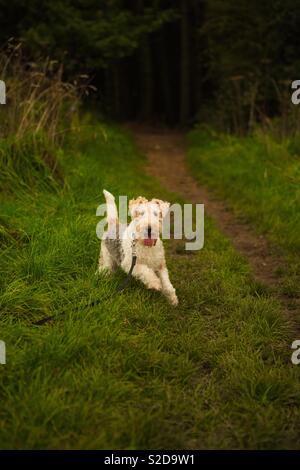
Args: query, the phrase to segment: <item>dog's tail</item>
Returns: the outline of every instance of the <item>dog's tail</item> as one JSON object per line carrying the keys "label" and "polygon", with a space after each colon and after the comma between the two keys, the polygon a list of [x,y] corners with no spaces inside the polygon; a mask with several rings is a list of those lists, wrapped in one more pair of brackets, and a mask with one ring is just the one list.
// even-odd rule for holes
{"label": "dog's tail", "polygon": [[115,203],[115,199],[113,195],[109,192],[104,189],[103,192],[104,195],[106,200],[107,210],[107,217],[108,229],[109,231],[113,229],[115,230],[116,226],[118,222],[118,216],[117,207]]}

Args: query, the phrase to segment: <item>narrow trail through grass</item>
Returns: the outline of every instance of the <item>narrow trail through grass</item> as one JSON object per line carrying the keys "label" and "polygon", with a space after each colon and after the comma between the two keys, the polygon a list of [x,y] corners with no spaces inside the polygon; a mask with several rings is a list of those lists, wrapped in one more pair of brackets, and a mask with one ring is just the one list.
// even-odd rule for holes
{"label": "narrow trail through grass", "polygon": [[263,235],[257,234],[251,225],[244,219],[233,214],[222,200],[213,196],[203,185],[199,185],[193,177],[188,169],[186,161],[187,144],[184,135],[178,132],[155,130],[140,126],[131,126],[132,131],[139,146],[147,155],[148,161],[147,167],[149,174],[158,178],[167,189],[181,194],[187,202],[204,203],[206,212],[212,217],[216,225],[231,241],[233,245],[248,261],[253,271],[255,278],[264,285],[269,287],[274,295],[281,303],[283,311],[288,321],[292,325],[295,332],[300,332],[300,318],[298,314],[300,307],[300,299],[296,294],[292,296],[284,288],[288,273],[287,263],[276,246],[272,245]]}
{"label": "narrow trail through grass", "polygon": [[[258,449],[299,448],[300,430],[299,368],[292,365],[290,347],[295,335],[282,315],[280,305],[268,289],[254,279],[248,264],[210,219],[206,218],[204,250],[186,254],[183,243],[166,242],[167,261],[171,279],[178,292],[179,306],[172,308],[159,293],[147,291],[140,283],[133,281],[125,292],[92,308],[81,310],[88,300],[107,296],[125,276],[121,271],[107,277],[94,278],[95,266],[99,251],[99,241],[96,236],[96,208],[102,201],[102,189],[106,188],[116,195],[158,197],[174,202],[182,199],[178,194],[167,191],[155,178],[145,175],[146,161],[127,135],[117,129],[102,124],[78,131],[71,144],[61,151],[58,159],[66,181],[65,187],[47,191],[39,186],[17,189],[8,196],[1,193],[1,218],[5,232],[1,249],[0,339],[6,342],[7,364],[0,367],[0,448],[51,449],[130,449],[181,448],[190,449],[227,448]],[[47,314],[55,314],[67,308],[65,316],[44,327],[31,327],[30,322]]]}

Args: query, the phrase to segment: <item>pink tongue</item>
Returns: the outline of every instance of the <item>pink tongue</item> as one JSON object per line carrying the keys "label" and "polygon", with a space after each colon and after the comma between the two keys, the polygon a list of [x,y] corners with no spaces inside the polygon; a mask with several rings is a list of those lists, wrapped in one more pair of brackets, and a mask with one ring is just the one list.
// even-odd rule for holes
{"label": "pink tongue", "polygon": [[144,245],[147,246],[154,246],[156,243],[156,239],[146,238],[148,239],[144,239]]}

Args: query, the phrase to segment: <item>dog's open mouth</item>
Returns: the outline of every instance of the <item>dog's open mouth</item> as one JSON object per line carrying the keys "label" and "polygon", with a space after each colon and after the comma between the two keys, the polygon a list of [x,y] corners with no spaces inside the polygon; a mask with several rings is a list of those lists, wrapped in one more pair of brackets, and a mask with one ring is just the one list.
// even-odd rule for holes
{"label": "dog's open mouth", "polygon": [[151,238],[152,237],[143,239],[143,242],[145,246],[149,246],[150,247],[155,246],[155,245],[157,241],[157,239]]}

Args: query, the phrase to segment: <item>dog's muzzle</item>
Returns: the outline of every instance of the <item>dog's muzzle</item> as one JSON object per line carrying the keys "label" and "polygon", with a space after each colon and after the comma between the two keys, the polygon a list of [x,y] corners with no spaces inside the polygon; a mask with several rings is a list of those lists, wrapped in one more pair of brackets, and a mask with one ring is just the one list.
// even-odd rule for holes
{"label": "dog's muzzle", "polygon": [[144,239],[143,240],[144,245],[150,247],[155,246],[155,245],[157,241],[157,237],[156,239],[153,235],[151,226],[148,226],[147,230],[145,235],[146,235]]}
{"label": "dog's muzzle", "polygon": [[147,238],[143,239],[143,241],[144,245],[150,247],[155,246],[155,245],[157,241],[157,239],[150,238]]}

